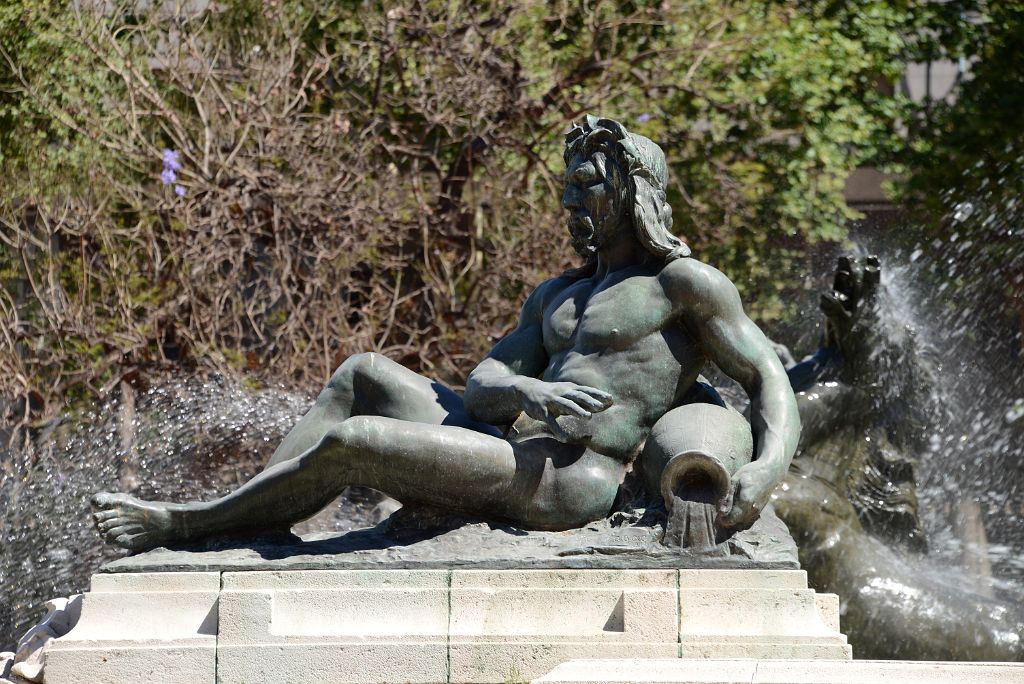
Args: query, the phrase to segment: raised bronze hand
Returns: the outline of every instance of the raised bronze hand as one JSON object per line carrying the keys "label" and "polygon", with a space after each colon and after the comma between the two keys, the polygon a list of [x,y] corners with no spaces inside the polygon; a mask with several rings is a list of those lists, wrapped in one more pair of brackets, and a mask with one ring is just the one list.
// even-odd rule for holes
{"label": "raised bronze hand", "polygon": [[820,298],[820,307],[826,317],[825,347],[835,349],[847,356],[855,356],[852,343],[868,324],[865,314],[872,310],[877,298],[878,286],[880,282],[880,262],[877,256],[872,255],[865,257],[862,262],[858,257],[844,256],[839,257],[831,291],[823,292]]}

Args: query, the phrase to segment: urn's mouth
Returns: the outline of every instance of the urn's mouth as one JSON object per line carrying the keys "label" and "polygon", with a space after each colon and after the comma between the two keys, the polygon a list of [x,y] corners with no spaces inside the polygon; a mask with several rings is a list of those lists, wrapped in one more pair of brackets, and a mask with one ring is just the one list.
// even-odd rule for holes
{"label": "urn's mouth", "polygon": [[715,457],[700,451],[687,451],[673,456],[666,465],[662,473],[660,484],[661,494],[667,508],[671,510],[673,503],[676,499],[712,504],[722,513],[728,512],[732,506],[732,493],[731,478],[722,461]]}

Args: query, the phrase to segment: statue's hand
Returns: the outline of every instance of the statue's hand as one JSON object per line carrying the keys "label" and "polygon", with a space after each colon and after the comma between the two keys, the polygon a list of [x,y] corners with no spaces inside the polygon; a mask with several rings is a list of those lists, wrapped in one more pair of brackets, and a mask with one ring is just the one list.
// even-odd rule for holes
{"label": "statue's hand", "polygon": [[758,461],[754,461],[739,469],[732,478],[733,490],[733,504],[730,510],[720,515],[719,522],[726,527],[742,527],[751,524],[758,518],[761,511],[768,502],[772,493],[781,479],[776,468],[769,467]]}
{"label": "statue's hand", "polygon": [[564,415],[587,419],[597,412],[603,411],[613,404],[611,395],[599,389],[568,382],[546,382],[532,378],[518,386],[523,409],[529,416],[548,425],[554,436],[561,441],[569,441],[570,437],[558,423],[557,417]]}
{"label": "statue's hand", "polygon": [[832,289],[821,294],[820,307],[826,318],[825,347],[841,348],[848,343],[847,339],[854,331],[863,313],[874,305],[880,281],[880,262],[877,256],[872,255],[862,259],[849,256],[840,256],[837,262]]}

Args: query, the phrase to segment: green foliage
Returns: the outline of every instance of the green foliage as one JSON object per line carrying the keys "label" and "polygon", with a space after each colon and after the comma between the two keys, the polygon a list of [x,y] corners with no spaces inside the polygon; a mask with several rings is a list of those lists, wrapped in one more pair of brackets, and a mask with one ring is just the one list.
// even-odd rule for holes
{"label": "green foliage", "polygon": [[980,2],[976,0],[956,0],[931,7],[922,21],[928,29],[914,47],[917,59],[962,61],[969,73],[955,90],[955,97],[923,103],[911,128],[911,143],[900,158],[910,176],[906,189],[908,201],[915,201],[933,212],[942,213],[949,209],[946,198],[935,190],[955,190],[963,197],[990,196],[998,204],[1024,193],[1024,59],[1024,2]]}
{"label": "green foliage", "polygon": [[912,47],[916,61],[960,61],[966,72],[949,97],[921,102],[909,123],[908,142],[894,160],[905,181],[896,187],[921,229],[909,233],[908,238],[921,244],[941,265],[942,288],[948,287],[949,309],[961,306],[962,301],[985,302],[988,319],[1009,323],[1004,329],[1024,329],[1024,244],[1021,239],[1024,220],[1024,100],[1024,3],[953,0],[943,3],[927,3],[918,21],[924,27]]}
{"label": "green foliage", "polygon": [[[797,285],[807,244],[843,238],[850,213],[842,199],[843,180],[855,166],[893,155],[903,102],[877,86],[898,77],[907,28],[918,15],[894,3],[659,1],[314,2],[229,1],[196,15],[177,7],[155,12],[136,2],[104,3],[105,13],[44,0],[17,0],[0,10],[4,50],[0,110],[3,312],[12,333],[2,340],[3,394],[9,398],[40,396],[55,410],[68,387],[101,392],[128,370],[175,360],[316,387],[346,354],[373,348],[455,384],[513,322],[519,303],[533,285],[571,263],[560,207],[561,134],[585,111],[615,118],[664,146],[670,162],[676,227],[698,255],[733,276],[753,313],[765,319],[784,315],[784,292]],[[180,151],[182,198],[159,181],[163,148]]]}

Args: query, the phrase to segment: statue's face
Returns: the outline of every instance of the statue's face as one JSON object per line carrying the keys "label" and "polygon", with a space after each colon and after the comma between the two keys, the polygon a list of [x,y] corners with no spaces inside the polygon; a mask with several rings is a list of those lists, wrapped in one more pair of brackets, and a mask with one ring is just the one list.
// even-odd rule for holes
{"label": "statue's face", "polygon": [[565,176],[565,189],[562,200],[563,207],[570,212],[567,221],[574,249],[582,256],[589,257],[613,241],[623,225],[623,204],[618,184],[621,177],[614,163],[601,152],[597,152],[589,157],[577,156],[570,159]]}

